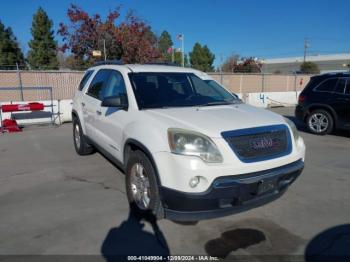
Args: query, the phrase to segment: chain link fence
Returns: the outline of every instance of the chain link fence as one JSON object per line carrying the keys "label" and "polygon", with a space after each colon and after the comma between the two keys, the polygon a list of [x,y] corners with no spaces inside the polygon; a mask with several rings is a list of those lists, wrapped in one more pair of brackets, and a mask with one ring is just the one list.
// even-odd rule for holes
{"label": "chain link fence", "polygon": [[[0,94],[0,102],[7,101],[25,101],[44,100],[48,99],[45,93],[33,90],[21,90],[21,87],[52,87],[53,95],[53,100],[72,99],[75,91],[84,73],[83,71],[32,71],[20,70],[0,70],[0,87],[5,87],[20,88],[15,91],[2,91]],[[233,92],[244,94],[250,93],[273,92],[301,91],[309,81],[311,75],[285,75],[267,74],[215,73],[209,73],[215,80],[222,84]]]}
{"label": "chain link fence", "polygon": [[52,87],[53,95],[53,99],[57,100],[68,99],[72,98],[75,90],[79,83],[84,73],[83,71],[32,71],[10,70],[2,70],[0,73],[0,87],[20,88],[14,92],[10,90],[0,92],[0,102],[7,101],[22,101],[45,100],[50,99],[45,92],[33,90],[23,90],[22,87]]}

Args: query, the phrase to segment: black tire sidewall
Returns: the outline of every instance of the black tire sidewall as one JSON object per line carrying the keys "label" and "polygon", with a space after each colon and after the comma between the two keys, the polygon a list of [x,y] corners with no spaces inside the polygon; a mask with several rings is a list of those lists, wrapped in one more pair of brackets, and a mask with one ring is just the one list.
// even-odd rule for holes
{"label": "black tire sidewall", "polygon": [[[79,119],[75,118],[73,118],[73,141],[75,149],[78,154],[81,154],[82,142],[82,132],[80,123]],[[75,130],[77,124],[79,127],[80,144],[80,145],[79,149],[76,144],[75,137]]]}
{"label": "black tire sidewall", "polygon": [[[318,135],[324,135],[328,134],[332,132],[334,123],[333,118],[330,113],[325,110],[313,110],[308,116],[306,120],[307,129],[312,133]],[[316,132],[310,128],[309,122],[310,118],[315,114],[322,114],[327,118],[328,122],[328,126],[326,130],[321,132]]]}
{"label": "black tire sidewall", "polygon": [[[154,216],[158,219],[163,218],[163,210],[160,199],[158,185],[156,177],[156,172],[151,162],[145,154],[141,151],[138,150],[131,153],[128,160],[126,167],[126,179],[125,181],[127,197],[132,211],[141,216],[145,216],[151,211]],[[136,202],[135,204],[131,191],[131,187],[130,174],[133,164],[140,163],[144,167],[150,183],[150,205],[149,210],[143,210],[137,207]]]}
{"label": "black tire sidewall", "polygon": [[[83,156],[84,155],[88,155],[93,153],[94,152],[94,148],[90,145],[88,144],[84,135],[83,132],[81,124],[79,120],[79,118],[75,117],[73,119],[73,139],[74,147],[77,153],[78,154]],[[80,148],[77,148],[77,146],[74,138],[75,136],[75,128],[77,124],[79,127],[80,144]]]}

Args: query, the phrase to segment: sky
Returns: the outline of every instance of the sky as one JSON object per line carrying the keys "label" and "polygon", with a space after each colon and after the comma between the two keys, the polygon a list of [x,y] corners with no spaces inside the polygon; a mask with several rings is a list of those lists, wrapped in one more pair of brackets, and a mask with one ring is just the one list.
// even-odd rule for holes
{"label": "sky", "polygon": [[[262,0],[251,0],[247,1],[237,0],[179,0],[175,1],[159,0],[36,0],[0,0],[0,20],[7,26],[11,26],[25,54],[28,50],[28,42],[31,38],[30,32],[32,17],[39,6],[43,7],[53,21],[56,32],[60,22],[67,22],[67,9],[71,3],[79,6],[90,14],[98,13],[104,18],[108,11],[121,4],[123,14],[130,9],[135,10],[137,14],[149,23],[155,33],[159,35],[163,30],[167,30],[172,36],[175,47],[180,47],[180,42],[176,40],[176,34],[184,33],[185,39],[185,52],[190,52],[195,42],[207,45],[216,56],[215,65],[220,64],[223,59],[232,54],[237,54],[241,56],[257,57],[262,59],[279,57],[302,56],[304,47],[304,39],[308,37],[309,45],[309,54],[325,54],[350,52],[350,1],[346,0]],[[61,37],[56,35],[57,42],[61,43]]]}

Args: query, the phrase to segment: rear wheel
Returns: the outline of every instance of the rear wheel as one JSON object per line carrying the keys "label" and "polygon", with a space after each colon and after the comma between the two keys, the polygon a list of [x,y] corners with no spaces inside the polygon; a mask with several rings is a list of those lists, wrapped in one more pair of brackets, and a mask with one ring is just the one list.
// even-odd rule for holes
{"label": "rear wheel", "polygon": [[88,145],[87,140],[84,134],[83,133],[80,122],[78,118],[74,117],[73,120],[73,140],[75,149],[78,155],[86,155],[91,154],[94,152],[94,148],[89,144]]}
{"label": "rear wheel", "polygon": [[323,135],[331,133],[333,129],[334,122],[332,117],[328,111],[320,109],[319,110],[315,110],[310,113],[306,120],[307,127],[310,132],[319,135]]}
{"label": "rear wheel", "polygon": [[141,151],[138,150],[131,153],[127,163],[126,174],[126,190],[129,203],[133,207],[133,211],[139,213],[139,215],[146,215],[150,212],[158,219],[164,218],[164,213],[159,194],[158,186],[156,178],[156,174],[154,168],[152,164],[146,155]]}

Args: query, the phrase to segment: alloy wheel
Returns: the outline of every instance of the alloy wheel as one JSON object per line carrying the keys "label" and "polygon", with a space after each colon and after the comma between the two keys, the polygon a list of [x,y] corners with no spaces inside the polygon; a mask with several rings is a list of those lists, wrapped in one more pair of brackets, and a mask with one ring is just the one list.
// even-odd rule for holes
{"label": "alloy wheel", "polygon": [[130,183],[132,196],[136,204],[141,210],[145,210],[149,209],[150,203],[150,183],[146,171],[144,167],[141,163],[136,163],[132,166],[130,176]]}
{"label": "alloy wheel", "polygon": [[329,122],[328,117],[321,113],[314,113],[309,119],[309,123],[308,123],[311,130],[317,133],[321,133],[327,130],[329,125]]}
{"label": "alloy wheel", "polygon": [[74,130],[74,138],[75,144],[78,150],[80,149],[81,142],[80,133],[80,128],[78,124],[76,124]]}

